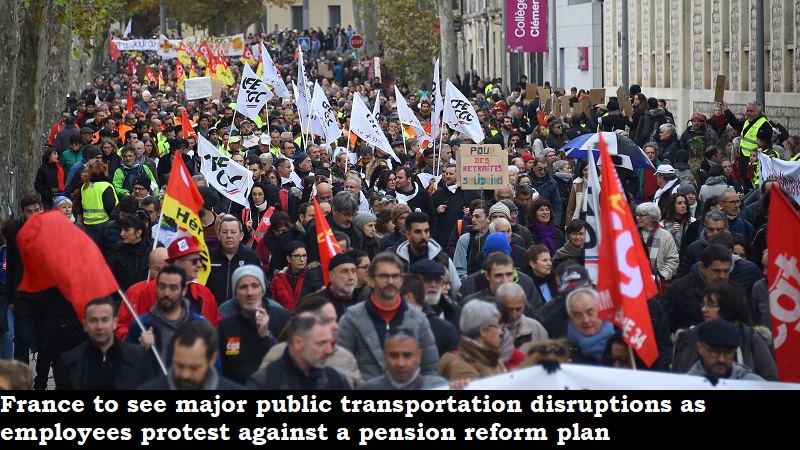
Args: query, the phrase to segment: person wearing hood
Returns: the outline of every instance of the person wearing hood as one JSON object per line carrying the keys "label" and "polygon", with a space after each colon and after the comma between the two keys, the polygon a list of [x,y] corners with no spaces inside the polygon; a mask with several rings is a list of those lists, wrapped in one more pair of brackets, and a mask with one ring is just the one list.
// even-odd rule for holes
{"label": "person wearing hood", "polygon": [[648,110],[644,115],[639,126],[634,140],[639,147],[644,147],[645,144],[652,141],[657,141],[659,136],[659,127],[664,124],[668,123],[667,117],[665,111],[658,106],[658,99],[651,97],[647,99]]}
{"label": "person wearing hood", "polygon": [[365,251],[371,260],[375,255],[381,251],[381,244],[375,233],[375,226],[378,218],[370,212],[366,211],[358,211],[354,216],[352,226],[356,233],[361,236],[361,246],[360,250]]}
{"label": "person wearing hood", "polygon": [[711,145],[717,144],[719,138],[712,128],[708,126],[704,115],[697,112],[691,115],[690,124],[680,137],[680,143],[682,148],[696,157],[701,157],[705,148]]}
{"label": "person wearing hood", "polygon": [[[562,211],[567,211],[574,178],[573,175],[573,169],[570,163],[564,160],[558,160],[553,163],[553,177],[557,184],[562,204]],[[562,214],[561,220],[558,225],[562,228],[565,228],[566,222],[570,219],[567,214]]]}
{"label": "person wearing hood", "polygon": [[153,245],[148,223],[135,214],[120,220],[121,234],[121,240],[117,243],[109,261],[109,266],[120,287],[124,291],[134,284],[147,278],[149,270],[149,255]]}
{"label": "person wearing hood", "polygon": [[534,160],[534,169],[531,173],[532,186],[539,194],[539,198],[548,200],[552,208],[553,218],[553,223],[559,224],[562,223],[562,216],[563,212],[561,200],[557,183],[548,172],[549,168],[549,161],[544,157],[536,157]]}
{"label": "person wearing hood", "polygon": [[547,147],[557,150],[561,149],[569,140],[565,134],[566,124],[559,120],[555,120],[548,123],[548,133],[546,137],[546,141]]}
{"label": "person wearing hood", "polygon": [[711,166],[709,172],[709,176],[706,180],[705,184],[701,187],[698,196],[700,201],[703,202],[707,201],[711,197],[721,195],[723,191],[727,189],[728,185],[722,165],[716,164]]}
{"label": "person wearing hood", "polygon": [[157,185],[155,178],[149,168],[136,159],[135,150],[132,145],[126,145],[122,151],[122,163],[115,171],[113,177],[113,185],[118,196],[123,196],[132,193],[134,184],[137,179],[144,175],[154,184]]}

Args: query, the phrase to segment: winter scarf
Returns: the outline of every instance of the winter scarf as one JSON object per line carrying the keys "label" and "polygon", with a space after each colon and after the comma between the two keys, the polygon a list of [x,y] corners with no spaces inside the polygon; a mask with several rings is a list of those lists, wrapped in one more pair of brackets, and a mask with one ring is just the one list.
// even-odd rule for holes
{"label": "winter scarf", "polygon": [[543,225],[539,222],[535,222],[532,226],[541,239],[541,243],[545,245],[549,250],[551,255],[554,255],[556,251],[555,245],[552,238],[555,228],[554,224]]}
{"label": "winter scarf", "polygon": [[568,325],[568,337],[569,341],[577,344],[583,354],[599,362],[601,361],[604,353],[606,344],[608,340],[614,333],[614,326],[609,322],[604,322],[599,332],[592,336],[585,336],[579,333],[570,321]]}

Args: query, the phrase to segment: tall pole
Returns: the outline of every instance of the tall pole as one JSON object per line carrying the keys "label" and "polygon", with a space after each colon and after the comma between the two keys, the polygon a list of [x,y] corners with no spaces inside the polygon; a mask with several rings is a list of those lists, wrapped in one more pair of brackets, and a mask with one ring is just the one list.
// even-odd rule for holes
{"label": "tall pole", "polygon": [[755,41],[756,69],[756,99],[763,105],[765,105],[765,78],[764,73],[765,69],[764,64],[764,8],[763,1],[756,1],[756,37]]}
{"label": "tall pole", "polygon": [[[264,31],[265,29],[265,34],[269,35],[270,31],[269,24],[269,9],[270,5],[269,1],[265,1],[265,26]],[[265,45],[266,47],[266,42]]]}
{"label": "tall pole", "polygon": [[550,44],[548,47],[548,69],[551,87],[559,86],[557,64],[557,50],[558,52],[556,33],[556,0],[548,0],[548,31]]}
{"label": "tall pole", "polygon": [[499,77],[503,79],[503,86],[510,86],[510,81],[507,72],[507,59],[510,53],[507,53],[506,32],[507,21],[506,14],[506,2],[501,0],[502,10],[502,18],[501,41],[501,72]]}
{"label": "tall pole", "polygon": [[624,92],[628,92],[629,86],[629,48],[628,29],[629,25],[628,20],[628,0],[621,0],[621,15],[622,19],[621,34],[621,57],[620,62],[622,73],[622,78],[621,80]]}
{"label": "tall pole", "polygon": [[310,27],[309,8],[309,0],[303,0],[303,29],[307,31]]}
{"label": "tall pole", "polygon": [[160,33],[165,36],[167,35],[166,18],[166,9],[165,0],[160,0]]}

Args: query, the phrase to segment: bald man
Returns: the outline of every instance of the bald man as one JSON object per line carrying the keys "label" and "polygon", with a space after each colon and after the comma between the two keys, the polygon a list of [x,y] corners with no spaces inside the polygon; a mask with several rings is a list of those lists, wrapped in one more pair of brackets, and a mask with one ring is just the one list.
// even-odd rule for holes
{"label": "bald man", "polygon": [[[138,298],[141,291],[145,289],[150,280],[155,279],[158,273],[167,263],[168,252],[166,248],[162,247],[157,247],[150,252],[148,264],[149,269],[148,278],[131,286],[125,293],[127,298]],[[127,332],[130,324],[133,320],[133,316],[124,302],[118,307],[117,322],[115,333],[118,339],[123,340]],[[132,305],[135,309],[137,305]]]}
{"label": "bald man", "polygon": [[319,203],[325,202],[330,203],[333,198],[333,194],[332,189],[330,184],[325,182],[316,184],[317,190],[316,197]]}

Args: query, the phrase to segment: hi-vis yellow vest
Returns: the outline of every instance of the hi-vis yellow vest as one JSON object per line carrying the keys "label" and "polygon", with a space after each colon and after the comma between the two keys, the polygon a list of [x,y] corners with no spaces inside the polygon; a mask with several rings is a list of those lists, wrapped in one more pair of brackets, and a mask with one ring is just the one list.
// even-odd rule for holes
{"label": "hi-vis yellow vest", "polygon": [[751,151],[756,151],[758,147],[757,140],[757,133],[760,128],[767,120],[764,116],[755,121],[748,129],[749,119],[746,123],[743,129],[748,128],[746,133],[741,138],[739,147],[742,155],[748,158],[751,154]]}
{"label": "hi-vis yellow vest", "polygon": [[[106,189],[111,187],[114,192],[113,186],[109,183],[104,181],[90,183],[88,189],[85,185],[81,187],[82,206],[83,212],[84,224],[89,225],[96,225],[104,223],[108,221],[109,217],[104,208],[102,196]],[[117,199],[116,193],[114,191],[115,203]]]}

